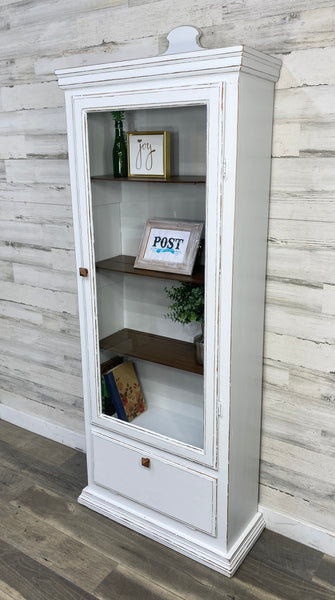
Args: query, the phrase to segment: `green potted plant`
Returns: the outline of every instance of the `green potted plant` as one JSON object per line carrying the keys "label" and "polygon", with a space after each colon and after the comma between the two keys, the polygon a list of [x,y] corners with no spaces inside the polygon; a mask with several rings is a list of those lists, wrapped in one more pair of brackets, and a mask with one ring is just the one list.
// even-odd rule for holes
{"label": "green potted plant", "polygon": [[199,364],[203,364],[204,346],[204,285],[194,283],[182,282],[179,286],[175,286],[171,288],[165,288],[166,293],[172,302],[168,308],[168,312],[166,316],[175,322],[179,322],[183,325],[193,322],[201,323],[202,333],[194,338],[195,349],[196,355],[196,359]]}

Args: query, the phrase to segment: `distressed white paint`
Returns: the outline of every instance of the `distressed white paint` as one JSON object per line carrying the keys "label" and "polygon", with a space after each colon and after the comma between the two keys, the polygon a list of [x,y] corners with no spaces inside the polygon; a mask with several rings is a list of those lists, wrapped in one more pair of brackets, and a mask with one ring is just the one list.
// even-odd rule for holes
{"label": "distressed white paint", "polygon": [[[143,506],[147,509],[146,525],[142,523],[142,531],[157,540],[156,524],[167,532],[157,538],[164,543],[178,532],[180,551],[200,561],[228,574],[233,571],[232,553],[237,541],[241,560],[248,545],[247,539],[254,526],[260,533],[263,519],[257,513],[266,245],[274,84],[281,63],[244,46],[224,49],[172,54],[146,60],[57,71],[61,87],[66,88],[66,97],[77,266],[87,266],[90,276],[84,280],[78,277],[79,307],[82,335],[83,377],[88,454],[88,484],[80,498],[81,502],[113,517],[118,507],[131,528],[142,520]],[[100,386],[97,317],[108,335],[115,330],[115,323],[96,314],[96,292],[92,230],[96,239],[105,233],[101,224],[112,218],[122,230],[110,240],[110,253],[135,252],[145,221],[150,215],[151,189],[144,181],[144,201],[139,205],[141,192],[129,187],[124,199],[123,186],[114,188],[112,203],[110,185],[91,186],[87,171],[101,172],[106,160],[99,146],[99,130],[108,131],[108,115],[116,106],[129,111],[137,128],[137,109],[149,114],[151,121],[160,116],[160,126],[164,128],[165,111],[176,131],[180,132],[180,171],[184,170],[182,140],[186,132],[197,164],[196,137],[207,134],[206,209],[206,289],[204,400],[190,392],[199,379],[197,375],[180,373],[172,376],[171,369],[160,367],[161,377],[153,367],[140,380],[148,385],[148,417],[144,414],[131,425],[101,415],[98,404]],[[166,323],[161,327],[160,281],[135,279],[114,293],[122,310],[115,313],[122,325],[165,335],[169,332]],[[182,219],[191,202],[187,191],[179,190],[177,206],[163,187],[154,204],[155,210]],[[176,432],[171,436],[151,419],[161,406],[172,417],[179,412],[186,434],[181,440]],[[201,118],[179,120],[185,106],[201,104],[207,106],[207,128],[201,127]],[[196,440],[192,418],[183,419],[189,412],[203,414],[203,442]],[[102,279],[99,275],[98,299],[115,286],[106,285],[107,274]],[[144,471],[139,462],[142,455],[150,455],[152,464],[150,471]],[[96,118],[89,117],[89,143],[87,148],[86,113],[99,112]],[[203,194],[192,203],[195,211],[205,199]],[[108,239],[103,248],[97,243],[97,250],[103,254],[108,251]],[[114,460],[122,469],[110,470]],[[245,286],[252,291],[251,296],[244,294]],[[203,546],[202,557],[196,549]],[[162,196],[167,206],[160,206]],[[200,123],[194,130],[194,120]],[[195,213],[198,219],[205,213]]]}
{"label": "distressed white paint", "polygon": [[310,191],[315,191],[320,190],[328,192],[333,192],[334,188],[334,178],[332,168],[334,162],[334,158],[322,157],[306,157],[302,158],[274,158],[272,161],[272,173],[271,178],[272,186],[272,190],[276,192],[285,190],[286,193],[296,193],[305,190],[306,188]]}
{"label": "distressed white paint", "polygon": [[64,102],[63,94],[62,96],[56,82],[52,82],[48,83],[45,83],[18,85],[14,87],[2,87],[1,94],[2,109],[6,111],[48,108],[63,106]]}
{"label": "distressed white paint", "polygon": [[[64,205],[71,206],[70,186],[65,184],[57,184],[57,182],[52,184],[42,184],[38,182],[31,184],[13,182],[12,184],[7,182],[0,182],[0,199],[12,202],[22,202],[32,204],[36,203],[41,205],[52,205],[59,206]],[[46,206],[44,210],[51,210],[51,207],[47,208]],[[54,210],[56,216],[58,208]]]}
{"label": "distressed white paint", "polygon": [[323,289],[322,306],[322,312],[326,314],[327,315],[334,315],[335,317],[335,285],[325,285]]}
{"label": "distressed white paint", "polygon": [[35,72],[37,77],[45,80],[54,79],[54,72],[59,69],[73,67],[96,64],[109,63],[111,60],[116,61],[129,60],[135,57],[147,57],[158,55],[158,44],[155,36],[151,36],[147,38],[129,40],[125,43],[117,44],[112,44],[96,48],[84,47],[79,49],[78,53],[71,54],[68,56],[59,55],[44,57],[46,56],[37,56],[35,62]]}
{"label": "distressed white paint", "polygon": [[288,307],[275,305],[270,305],[267,310],[266,320],[267,324],[267,330],[274,333],[293,336],[297,338],[302,338],[320,343],[335,344],[335,323],[330,321],[327,315],[316,315],[299,308]]}
{"label": "distressed white paint", "polygon": [[290,244],[296,248],[311,249],[311,250],[326,247],[329,249],[335,249],[334,228],[333,222],[318,222],[317,229],[315,221],[307,221],[276,219],[270,219],[269,226],[269,239],[274,243],[279,241],[284,244]]}
{"label": "distressed white paint", "polygon": [[58,290],[68,292],[74,292],[76,283],[75,278],[71,272],[51,270],[29,265],[29,266],[14,263],[13,267],[14,269],[14,281],[19,284],[34,285],[51,290]]}
{"label": "distressed white paint", "polygon": [[330,46],[321,48],[307,49],[292,52],[282,57],[283,62],[280,79],[277,85],[277,89],[294,88],[305,86],[326,85],[331,85],[335,83],[335,46]]}
{"label": "distressed white paint", "polygon": [[326,342],[316,342],[294,337],[294,335],[286,335],[274,333],[267,331],[265,337],[265,356],[282,362],[286,362],[296,366],[330,372],[334,369],[334,346]]}
{"label": "distressed white paint", "polygon": [[279,386],[283,389],[287,389],[289,381],[289,370],[287,366],[283,366],[279,364],[273,363],[265,359],[263,367],[263,378],[264,384],[269,383],[275,386]]}
{"label": "distressed white paint", "polygon": [[288,515],[269,509],[261,505],[258,507],[264,516],[266,527],[275,532],[309,546],[329,555],[335,556],[335,536],[333,532],[319,527],[313,526],[303,521],[298,518],[294,519]]}
{"label": "distressed white paint", "polygon": [[272,154],[274,157],[299,156],[300,150],[300,135],[301,127],[300,123],[282,123],[278,122],[274,127],[273,136],[273,143]]}
{"label": "distressed white paint", "polygon": [[301,124],[300,149],[302,155],[308,155],[313,154],[326,156],[332,156],[335,151],[335,123],[331,120],[318,123],[305,123]]}
{"label": "distressed white paint", "polygon": [[66,134],[66,120],[63,108],[55,109],[37,109],[26,111],[17,111],[0,113],[0,135],[12,135],[14,132],[20,134],[24,133],[28,134],[40,134],[44,135],[57,134]]}
{"label": "distressed white paint", "polygon": [[17,136],[10,135],[0,136],[0,159],[20,158],[18,159],[26,158],[25,136],[21,135],[15,135]]}
{"label": "distressed white paint", "polygon": [[62,313],[67,313],[71,315],[78,315],[78,305],[77,296],[71,293],[61,292],[39,288],[39,286],[25,285],[18,285],[11,282],[3,282],[1,288],[1,294],[3,299],[20,304],[24,297],[25,305],[36,307],[45,310],[51,310]]}
{"label": "distressed white paint", "polygon": [[74,272],[75,268],[75,262],[74,251],[70,250],[55,248],[48,248],[33,247],[28,244],[17,243],[9,244],[3,241],[0,245],[0,252],[2,259],[11,262],[33,265],[44,267],[50,270],[54,269]]}
{"label": "distressed white paint", "polygon": [[[265,5],[263,0],[258,0],[256,6],[254,0],[242,3],[232,1],[226,4],[224,10],[220,11],[219,20],[222,26],[208,26],[208,35],[205,29],[202,41],[203,45],[218,46],[218,40],[222,40],[222,27],[223,27],[225,43],[232,44],[244,40],[250,45],[268,53],[276,53],[280,54],[308,48],[316,48],[334,45],[334,6],[332,1],[320,4],[317,0],[307,3],[291,3],[286,0],[282,2],[270,2]],[[198,24],[197,20],[191,22]]]}
{"label": "distressed white paint", "polygon": [[53,216],[50,206],[42,204],[33,204],[22,202],[9,202],[3,201],[0,205],[0,218],[3,219],[7,218],[9,220],[24,222],[29,222],[36,223],[37,221],[41,223],[58,223],[66,227],[72,226],[72,212],[70,206],[59,206],[57,210],[57,214]]}
{"label": "distressed white paint", "polygon": [[268,306],[279,306],[297,308],[307,311],[308,316],[312,310],[312,312],[320,311],[323,293],[323,289],[322,284],[317,285],[317,284],[310,285],[306,282],[285,282],[268,277],[266,292],[266,299]]}
{"label": "distressed white paint", "polygon": [[55,225],[35,223],[25,223],[23,224],[19,221],[2,221],[0,224],[0,240],[6,241],[10,238],[13,243],[22,243],[26,244],[59,248],[73,248],[73,231],[68,226],[60,225]]}
{"label": "distressed white paint", "polygon": [[27,158],[67,158],[67,140],[66,135],[51,135],[46,134],[42,135],[25,135],[25,147]]}
{"label": "distressed white paint", "polygon": [[61,419],[62,423],[58,425],[55,422],[53,411],[49,416],[50,420],[43,418],[37,417],[30,413],[25,413],[1,403],[0,406],[0,418],[13,424],[28,430],[32,432],[55,441],[61,443],[78,450],[85,451],[86,446],[84,432],[80,434],[76,431],[67,428],[63,425],[64,419],[63,415]]}
{"label": "distressed white paint", "polygon": [[9,182],[40,183],[53,183],[56,181],[62,184],[69,184],[69,179],[68,164],[67,160],[54,160],[50,159],[46,160],[36,159],[28,159],[23,162],[16,160],[5,160],[6,177]]}
{"label": "distressed white paint", "polygon": [[327,247],[306,249],[302,247],[297,249],[294,244],[290,245],[278,239],[276,243],[269,242],[268,251],[268,274],[272,277],[279,277],[283,279],[298,280],[312,284],[320,285],[323,283],[335,283],[335,272],[334,249],[327,249]]}
{"label": "distressed white paint", "polygon": [[297,194],[287,194],[281,191],[272,194],[272,200],[270,210],[270,219],[281,219],[298,221],[302,222],[307,221],[314,221],[314,226],[318,227],[319,222],[335,223],[335,199],[332,198],[332,192],[325,192],[321,190],[320,191]]}
{"label": "distressed white paint", "polygon": [[[8,111],[3,112],[0,101],[0,159],[19,158],[22,166],[27,155],[64,158],[65,114],[63,108],[41,108],[40,91],[46,82],[55,82],[55,69],[156,55],[167,48],[165,36],[169,29],[180,24],[191,24],[203,29],[202,45],[213,48],[242,43],[281,56],[283,65],[275,99],[274,155],[283,159],[275,188],[271,193],[270,213],[272,219],[312,221],[315,229],[314,242],[318,242],[319,222],[335,223],[332,153],[326,163],[321,162],[334,150],[334,0],[297,0],[294,5],[288,0],[264,3],[264,0],[222,3],[217,0],[172,0],[147,4],[139,0],[131,0],[123,6],[97,5],[105,11],[96,10],[97,0],[42,2],[21,3],[14,0],[0,0],[9,30],[1,35],[0,81],[5,93]],[[264,399],[264,425],[268,435],[278,435],[273,416],[280,416],[283,434],[294,435],[295,427],[300,441],[307,401],[325,422],[324,432],[313,439],[321,462],[324,454],[331,452],[334,433],[328,426],[328,416],[334,409],[334,376],[327,372],[328,364],[319,360],[316,371],[312,358],[305,368],[289,362],[297,339],[286,335],[282,354],[276,355],[277,335],[267,340],[266,381],[277,390],[276,405],[271,401],[267,390]],[[74,271],[72,235],[64,225],[55,238],[51,231],[45,236],[47,212],[59,222],[63,216],[62,206],[71,206],[69,186],[58,181],[42,184],[27,171],[30,183],[0,180],[0,202],[27,203],[26,219],[31,206],[36,205],[29,223],[17,223],[14,232],[10,223],[0,248],[1,259],[5,260]],[[335,252],[322,242],[317,249],[295,247],[292,229],[290,239],[277,237],[269,246],[267,304],[304,309],[307,318],[327,315],[331,328],[334,318]],[[270,451],[266,456],[267,470],[261,469],[261,493],[262,506],[307,522],[305,533],[298,527],[294,528],[302,542],[310,543],[310,525],[334,532],[335,503],[329,511],[322,508],[323,493],[319,491],[319,483],[307,474],[305,478],[305,500],[301,500],[289,476],[290,471],[296,472],[294,461],[287,461],[279,479],[276,475]],[[77,294],[45,289],[4,280],[1,284],[1,295],[5,300],[4,313],[23,318],[40,328],[40,317],[56,330],[77,329]],[[26,398],[24,384],[15,395],[4,389],[1,400],[28,417],[40,409],[40,418],[49,421],[45,433],[52,438],[54,422],[76,431],[82,422],[83,414],[80,398],[71,412],[65,403],[59,412],[46,405],[52,398],[53,390],[47,399],[38,386],[39,375],[36,369],[36,391]],[[311,160],[295,170],[300,189],[292,189],[292,176],[286,181],[285,168],[292,169],[286,158],[294,156],[298,162],[307,151]],[[23,104],[22,85],[30,89],[29,110],[18,110],[18,98]],[[286,410],[288,402],[296,405],[296,418],[292,421]],[[13,382],[14,354],[8,361],[8,380]],[[305,501],[315,492],[319,494],[319,504]],[[313,173],[323,165],[324,169],[316,179]],[[282,532],[294,537],[293,527]],[[323,178],[328,181],[327,190],[323,188]],[[37,225],[27,233],[35,218]]]}

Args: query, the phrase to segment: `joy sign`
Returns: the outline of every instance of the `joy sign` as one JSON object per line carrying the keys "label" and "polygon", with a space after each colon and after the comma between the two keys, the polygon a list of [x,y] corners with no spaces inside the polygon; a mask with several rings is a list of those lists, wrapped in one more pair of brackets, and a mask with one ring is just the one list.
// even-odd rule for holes
{"label": "joy sign", "polygon": [[153,154],[156,150],[156,148],[153,148],[151,143],[143,141],[142,139],[137,139],[138,146],[138,150],[136,156],[136,169],[140,170],[144,167],[145,170],[149,172],[153,169]]}
{"label": "joy sign", "polygon": [[170,163],[169,158],[169,141],[170,137],[168,132],[128,132],[128,177],[158,177],[165,178],[169,176]]}

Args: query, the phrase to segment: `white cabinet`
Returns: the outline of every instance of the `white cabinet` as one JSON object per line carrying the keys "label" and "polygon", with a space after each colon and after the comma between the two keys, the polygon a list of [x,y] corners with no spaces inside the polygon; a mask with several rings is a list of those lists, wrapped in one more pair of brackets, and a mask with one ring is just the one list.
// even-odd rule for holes
{"label": "white cabinet", "polygon": [[[227,575],[232,575],[262,530],[265,522],[257,509],[260,429],[265,266],[274,84],[278,77],[281,62],[254,50],[239,46],[225,49],[172,53],[146,59],[57,71],[60,86],[65,89],[77,263],[87,444],[88,484],[78,500],[85,505]],[[133,268],[147,220],[153,218],[180,221],[190,220],[204,222],[205,265],[196,264],[192,276]],[[170,135],[171,176],[167,179],[115,178],[112,174],[112,150],[114,138],[113,111],[124,111],[124,126],[127,131],[146,132],[168,131]],[[107,413],[102,409],[100,363],[118,354],[132,361],[145,399],[146,410],[129,423]],[[183,280],[205,286],[204,366],[197,364],[192,338],[199,332],[199,324],[181,325],[166,318],[169,300],[164,288],[177,285]]]}

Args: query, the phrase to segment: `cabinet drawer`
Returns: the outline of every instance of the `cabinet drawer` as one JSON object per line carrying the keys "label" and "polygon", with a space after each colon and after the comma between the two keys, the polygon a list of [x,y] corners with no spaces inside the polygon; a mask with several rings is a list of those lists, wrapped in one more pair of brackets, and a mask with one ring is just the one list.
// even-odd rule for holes
{"label": "cabinet drawer", "polygon": [[[150,453],[144,453],[136,448],[97,434],[93,434],[94,476],[95,483],[192,527],[215,536],[216,510],[216,490],[217,480],[213,477],[205,475],[154,456]],[[142,465],[142,458],[150,458],[150,466],[146,467]]]}

